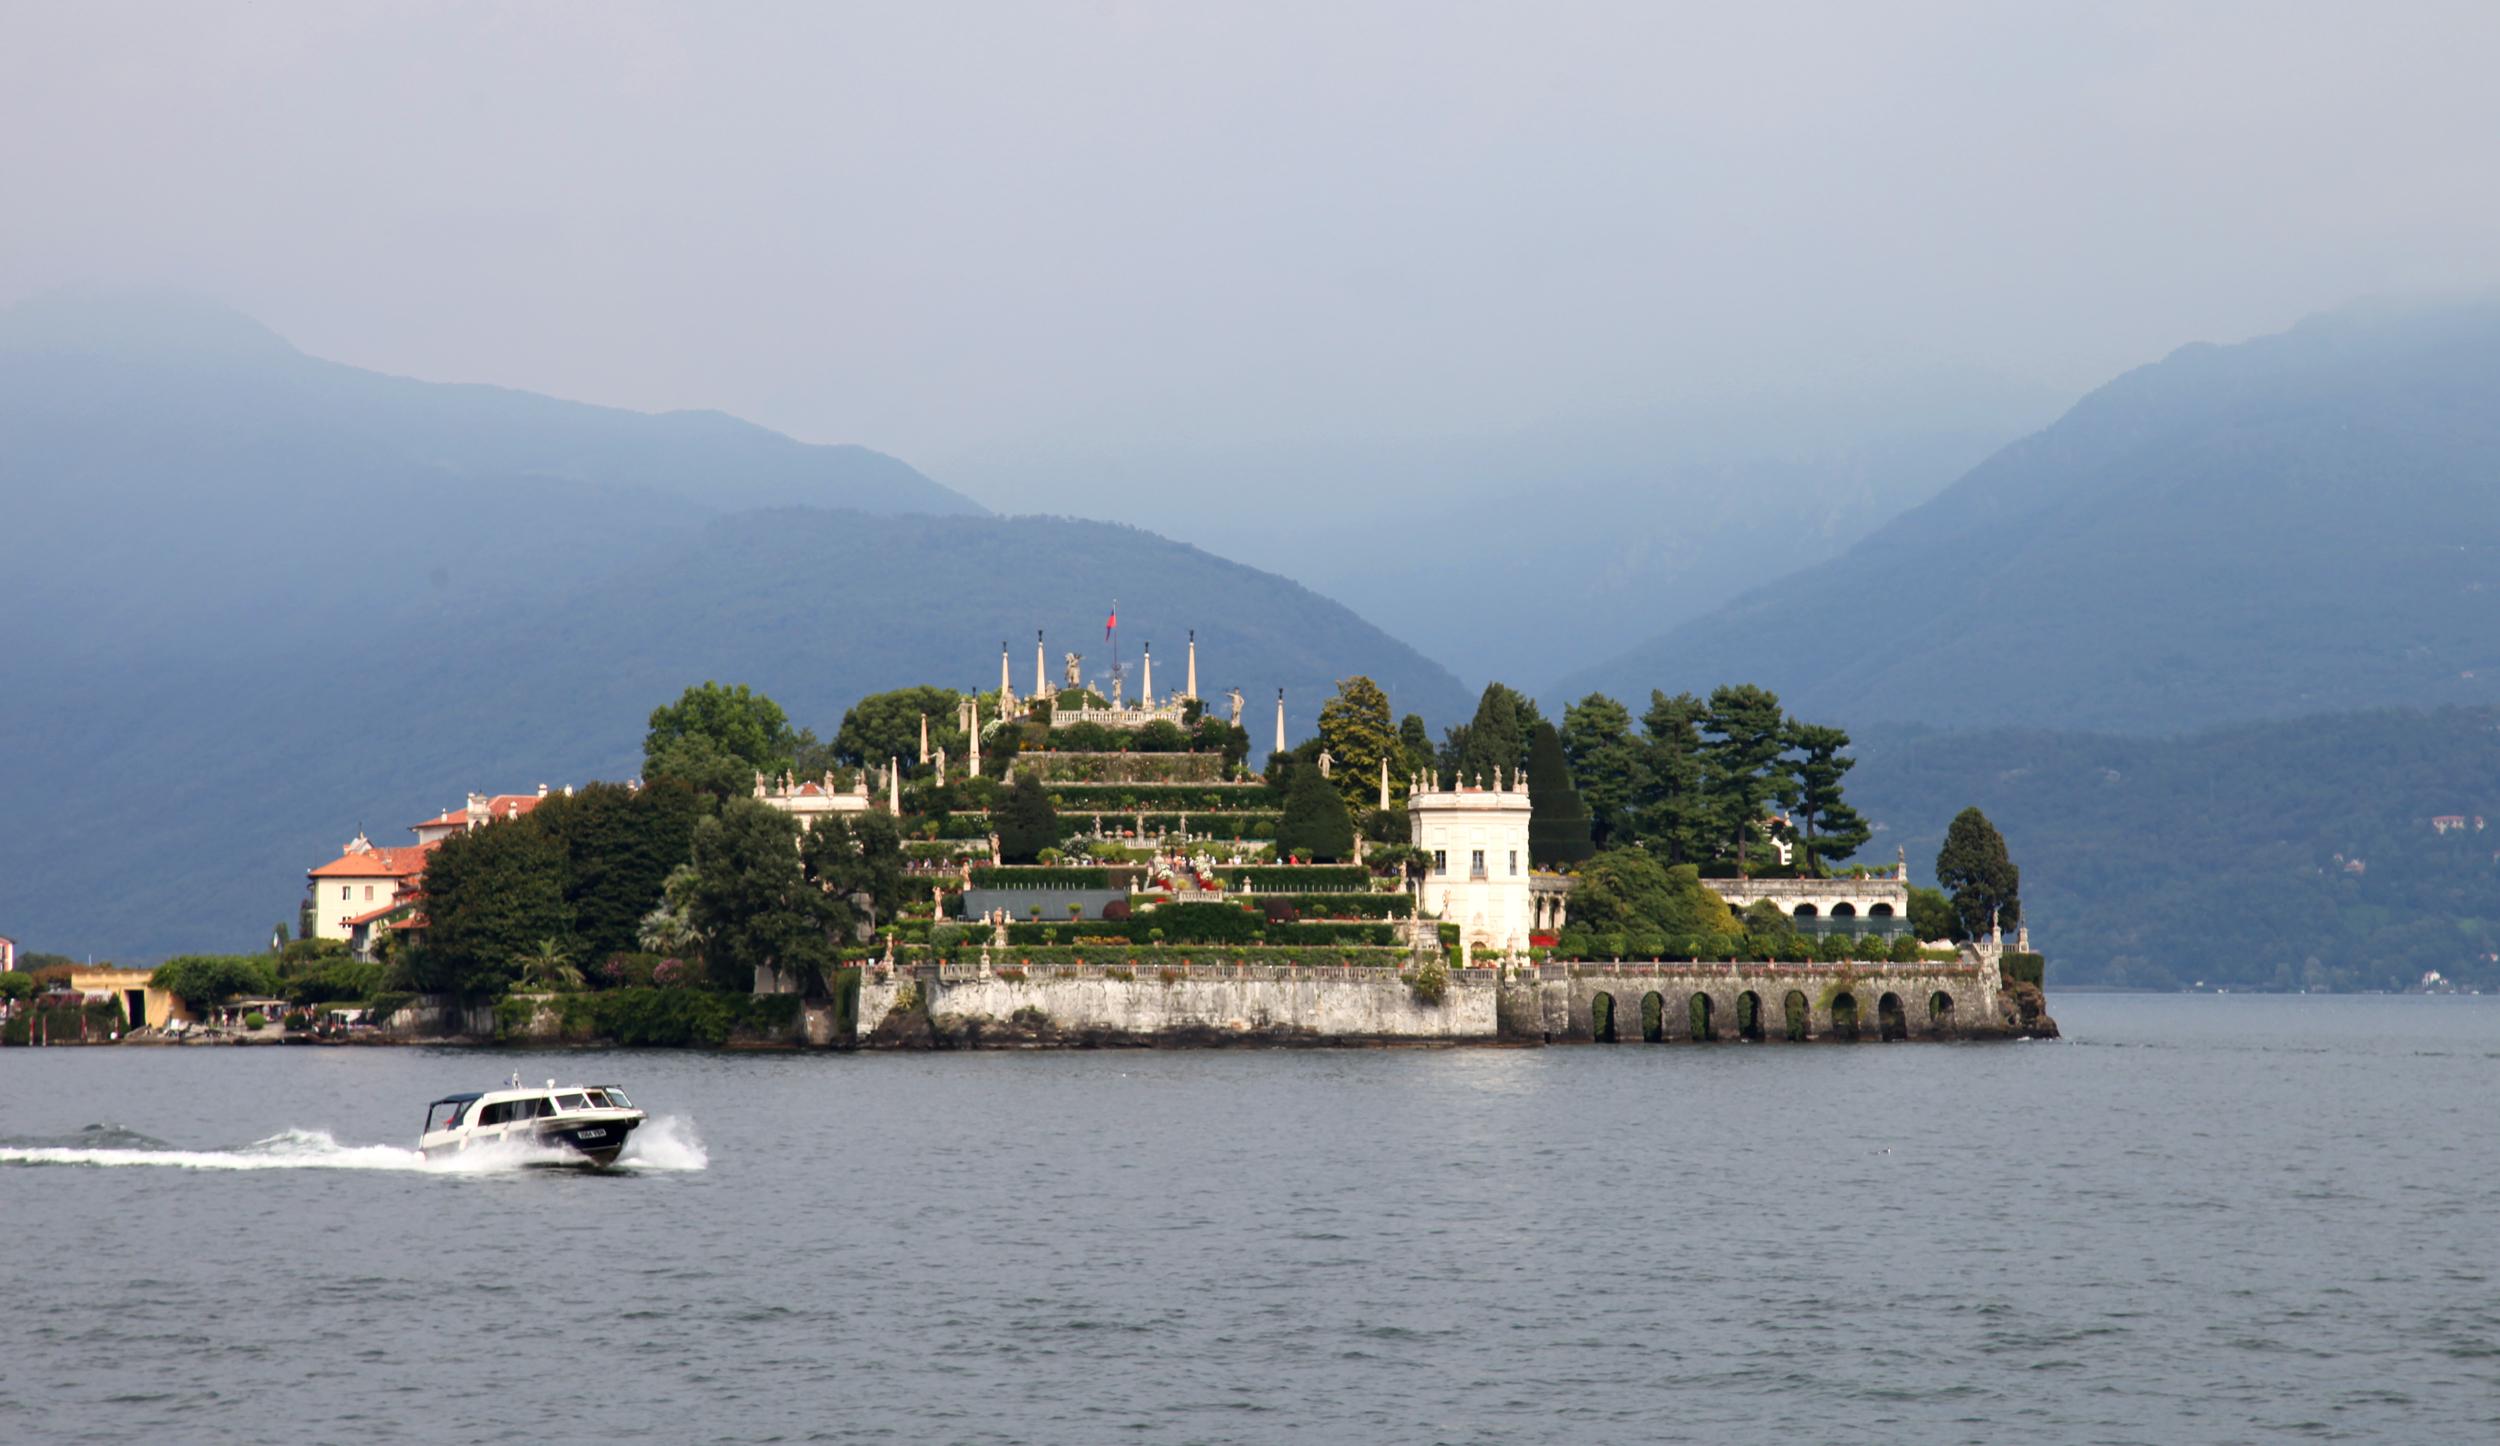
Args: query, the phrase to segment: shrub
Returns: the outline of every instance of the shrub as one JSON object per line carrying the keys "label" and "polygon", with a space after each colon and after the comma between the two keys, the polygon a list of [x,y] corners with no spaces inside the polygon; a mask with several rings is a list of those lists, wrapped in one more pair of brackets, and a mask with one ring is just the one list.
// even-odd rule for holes
{"label": "shrub", "polygon": [[1125,899],[1115,899],[1106,903],[1101,910],[1101,918],[1108,922],[1124,922],[1131,918],[1132,910],[1129,901]]}
{"label": "shrub", "polygon": [[2001,977],[2006,987],[2027,984],[2035,988],[2044,987],[2045,956],[2035,952],[2026,953],[2008,950],[2000,958]]}
{"label": "shrub", "polygon": [[286,1032],[303,1032],[309,1028],[311,1022],[309,1017],[302,1009],[291,1009],[283,1016],[282,1027]]}
{"label": "shrub", "polygon": [[1410,991],[1415,999],[1427,1005],[1438,1006],[1445,997],[1451,981],[1451,972],[1444,958],[1438,954],[1427,958],[1415,968],[1409,980]]}
{"label": "shrub", "polygon": [[267,1016],[259,1011],[255,1010],[246,1013],[243,1019],[243,1025],[248,1030],[256,1031],[264,1029],[269,1023]]}

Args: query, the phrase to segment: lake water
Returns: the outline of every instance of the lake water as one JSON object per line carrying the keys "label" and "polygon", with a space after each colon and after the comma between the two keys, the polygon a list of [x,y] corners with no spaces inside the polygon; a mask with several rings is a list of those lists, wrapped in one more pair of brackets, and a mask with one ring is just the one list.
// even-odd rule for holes
{"label": "lake water", "polygon": [[[0,1050],[0,1440],[23,1441],[472,1441],[1320,1442],[2500,1440],[2500,1000],[2061,996],[2066,1041],[1964,1046],[1659,1045],[1502,1050],[777,1056],[320,1049]],[[522,1075],[615,1080],[661,1119],[632,1172],[429,1171],[410,1156],[427,1099]]]}

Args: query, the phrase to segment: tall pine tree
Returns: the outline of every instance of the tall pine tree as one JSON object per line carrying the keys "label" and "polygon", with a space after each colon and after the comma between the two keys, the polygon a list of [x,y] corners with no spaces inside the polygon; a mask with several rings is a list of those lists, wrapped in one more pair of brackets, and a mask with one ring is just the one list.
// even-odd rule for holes
{"label": "tall pine tree", "polygon": [[1855,759],[1842,752],[1850,746],[1849,734],[1839,728],[1820,725],[1796,724],[1791,728],[1790,745],[1799,755],[1793,763],[1795,807],[1808,874],[1823,877],[1828,862],[1847,859],[1868,842],[1872,834],[1862,816],[1843,800],[1842,779],[1854,767]]}
{"label": "tall pine tree", "polygon": [[1552,725],[1540,719],[1531,729],[1528,782],[1531,793],[1530,856],[1534,868],[1570,869],[1593,855],[1589,815],[1572,782],[1558,734]]}
{"label": "tall pine tree", "polygon": [[2001,834],[1977,807],[1967,807],[1952,820],[1936,864],[1937,883],[1949,894],[1959,938],[1972,941],[1987,936],[1992,926],[2011,930],[2020,924],[2019,870],[2010,857]]}
{"label": "tall pine tree", "polygon": [[1299,764],[1292,766],[1286,784],[1286,797],[1277,832],[1277,848],[1280,858],[1291,855],[1314,861],[1334,862],[1352,853],[1354,829],[1343,797],[1315,766]]}

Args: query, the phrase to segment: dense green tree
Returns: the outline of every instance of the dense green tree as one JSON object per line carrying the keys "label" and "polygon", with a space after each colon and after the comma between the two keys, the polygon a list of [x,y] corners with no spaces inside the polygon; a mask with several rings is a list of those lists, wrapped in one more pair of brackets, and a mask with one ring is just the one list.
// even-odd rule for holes
{"label": "dense green tree", "polygon": [[1599,853],[1582,866],[1568,905],[1571,930],[1608,934],[1648,930],[1665,941],[1683,943],[1734,936],[1739,928],[1725,903],[1701,883],[1695,865],[1662,866],[1654,856],[1639,848],[1616,848]]}
{"label": "dense green tree", "polygon": [[573,932],[573,914],[565,899],[566,854],[558,840],[530,816],[500,820],[448,837],[428,855],[423,880],[426,927],[423,943],[407,964],[408,982],[418,989],[479,997],[503,993],[519,978],[541,939],[568,940]]}
{"label": "dense green tree", "polygon": [[2019,868],[2011,861],[2003,837],[1976,806],[1963,809],[1951,822],[1936,862],[1936,879],[1950,897],[1959,939],[1974,940],[1985,937],[1993,926],[2011,930],[2020,923]]}
{"label": "dense green tree", "polygon": [[1725,848],[1734,859],[1741,877],[1748,870],[1770,804],[1785,801],[1793,786],[1781,758],[1788,745],[1788,725],[1776,695],[1754,685],[1723,685],[1713,690],[1701,726],[1705,739],[1702,756],[1704,787]]}
{"label": "dense green tree", "polygon": [[994,816],[1002,856],[1007,863],[1026,864],[1035,863],[1041,850],[1056,847],[1066,833],[1045,788],[1036,775],[1028,771],[1017,778]]}
{"label": "dense green tree", "polygon": [[677,703],[656,708],[649,717],[644,747],[644,779],[674,778],[722,799],[750,794],[755,773],[778,774],[790,769],[798,739],[777,703],[742,684],[727,688],[709,681],[684,691]]}
{"label": "dense green tree", "polygon": [[638,790],[611,783],[593,783],[569,795],[550,795],[522,821],[549,834],[565,854],[563,892],[582,959],[593,962],[637,948],[639,923],[660,902],[667,875],[689,859],[693,829],[706,808],[706,799],[681,780],[660,777]]}
{"label": "dense green tree", "polygon": [[1250,742],[1246,730],[1221,718],[1208,716],[1200,718],[1192,734],[1192,751],[1221,754],[1223,775],[1228,778],[1236,777],[1246,762],[1250,749]]}
{"label": "dense green tree", "polygon": [[891,816],[874,811],[854,816],[824,815],[808,830],[802,844],[802,864],[807,877],[821,888],[836,907],[828,916],[828,923],[838,930],[849,929],[852,938],[835,942],[864,942],[863,933],[894,917],[911,891],[899,829]]}
{"label": "dense green tree", "polygon": [[742,993],[752,988],[759,968],[796,975],[808,993],[821,987],[821,967],[832,957],[826,945],[826,919],[833,906],[824,891],[803,875],[798,822],[789,815],[751,798],[738,798],[698,824],[692,840],[692,869],[683,886],[683,901],[689,923],[703,939],[706,968],[716,987]]}
{"label": "dense green tree", "polygon": [[1638,836],[1633,817],[1644,787],[1642,749],[1633,735],[1633,719],[1622,703],[1597,692],[1566,708],[1559,737],[1566,765],[1590,815],[1592,841],[1598,848],[1633,842]]}
{"label": "dense green tree", "polygon": [[1855,765],[1855,759],[1842,752],[1850,746],[1850,735],[1837,727],[1792,723],[1788,742],[1798,755],[1792,765],[1795,808],[1803,862],[1810,877],[1827,875],[1826,863],[1848,859],[1872,837],[1863,817],[1843,799],[1842,780]]}
{"label": "dense green tree", "polygon": [[1490,784],[1497,769],[1505,780],[1519,773],[1527,764],[1529,730],[1542,716],[1534,702],[1510,687],[1498,682],[1488,684],[1481,696],[1477,711],[1459,739],[1458,771],[1470,782],[1480,779]]}
{"label": "dense green tree", "polygon": [[1914,886],[1909,889],[1908,914],[1911,932],[1918,940],[1950,940],[1958,935],[1955,912],[1948,897],[1940,890]]}
{"label": "dense green tree", "polygon": [[1333,762],[1332,780],[1350,809],[1376,805],[1381,764],[1390,763],[1392,802],[1404,797],[1407,785],[1399,770],[1404,748],[1392,724],[1389,698],[1370,677],[1355,675],[1339,680],[1336,692],[1322,704],[1318,717],[1318,736]]}
{"label": "dense green tree", "polygon": [[1277,832],[1277,850],[1280,857],[1294,856],[1313,861],[1336,861],[1350,856],[1353,848],[1353,824],[1344,799],[1328,779],[1322,778],[1316,766],[1298,763],[1289,769],[1287,794]]}
{"label": "dense green tree", "polygon": [[560,939],[546,938],[538,941],[524,957],[519,983],[530,989],[561,992],[577,991],[586,986],[586,976],[576,962],[573,952]]}
{"label": "dense green tree", "polygon": [[1137,730],[1130,745],[1133,751],[1144,753],[1172,753],[1189,751],[1191,737],[1177,724],[1167,720],[1158,719]]}
{"label": "dense green tree", "polygon": [[1394,771],[1402,775],[1418,775],[1434,771],[1437,767],[1437,759],[1427,725],[1421,715],[1410,712],[1401,719],[1399,726],[1401,753],[1392,765]]}
{"label": "dense green tree", "polygon": [[1589,817],[1567,767],[1558,734],[1551,724],[1539,719],[1532,727],[1528,776],[1531,810],[1529,836],[1531,864],[1536,868],[1569,869],[1592,856],[1594,849],[1591,839]]}
{"label": "dense green tree", "polygon": [[[202,1011],[236,995],[267,996],[275,993],[280,985],[270,961],[257,955],[187,955],[166,960],[153,971],[150,983],[173,994],[194,1011]],[[33,985],[31,971],[17,971],[0,977],[0,981],[21,980]]]}
{"label": "dense green tree", "polygon": [[1705,759],[1701,725],[1708,712],[1707,704],[1689,692],[1671,697],[1654,689],[1644,717],[1639,790],[1633,823],[1641,842],[1668,863],[1698,863],[1713,857],[1719,831],[1705,781]]}
{"label": "dense green tree", "polygon": [[864,696],[845,713],[833,743],[834,756],[845,765],[885,767],[890,759],[898,760],[908,774],[919,771],[921,721],[926,718],[931,756],[942,747],[951,762],[968,760],[968,741],[957,724],[962,695],[950,689],[923,685]]}

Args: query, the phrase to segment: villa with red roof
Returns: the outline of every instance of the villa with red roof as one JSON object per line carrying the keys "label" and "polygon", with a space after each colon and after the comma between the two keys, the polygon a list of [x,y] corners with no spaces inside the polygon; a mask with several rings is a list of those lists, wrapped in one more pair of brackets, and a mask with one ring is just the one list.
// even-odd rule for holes
{"label": "villa with red roof", "polygon": [[422,928],[415,911],[422,898],[422,878],[427,856],[445,839],[499,821],[525,816],[550,794],[542,784],[534,794],[468,795],[467,802],[410,827],[419,840],[414,846],[384,847],[374,845],[362,830],[344,846],[339,858],[307,872],[315,938],[345,941],[359,957],[369,958],[380,930]]}

